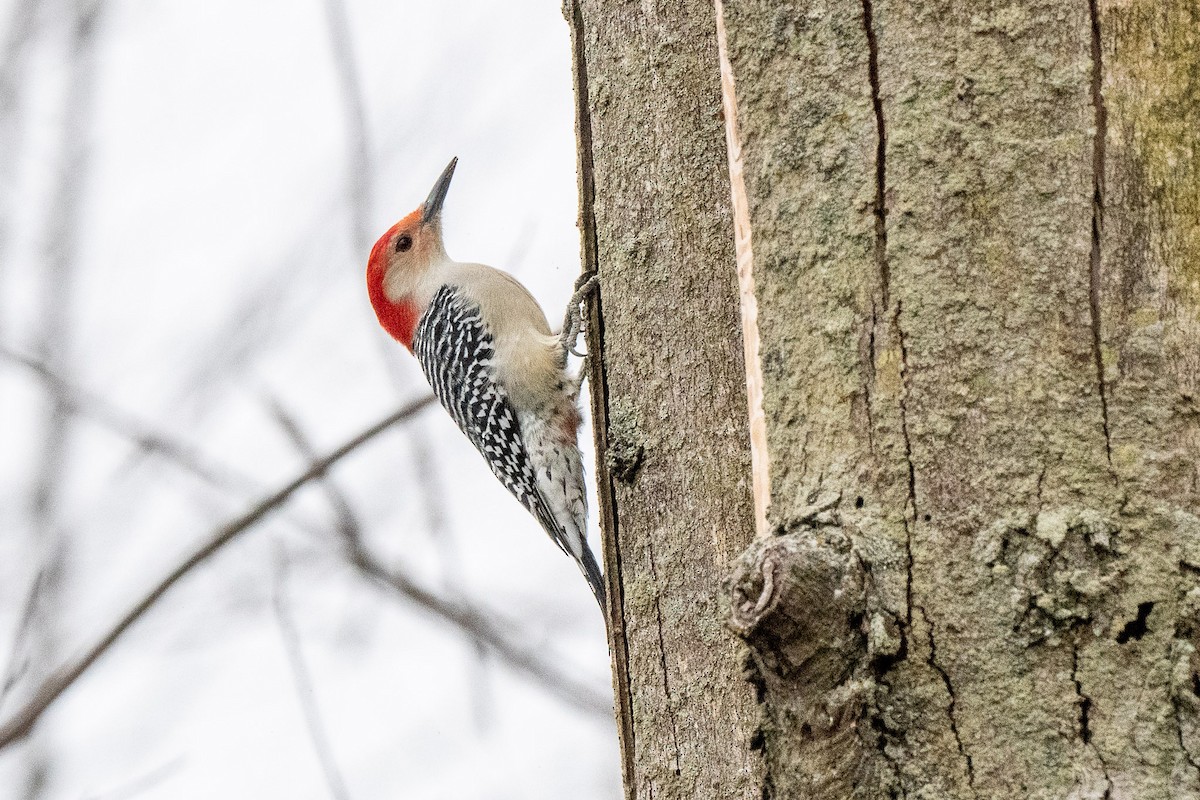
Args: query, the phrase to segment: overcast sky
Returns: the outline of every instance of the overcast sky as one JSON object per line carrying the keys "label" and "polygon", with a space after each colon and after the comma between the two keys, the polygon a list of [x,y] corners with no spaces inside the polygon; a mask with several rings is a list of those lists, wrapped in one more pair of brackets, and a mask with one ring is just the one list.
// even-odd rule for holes
{"label": "overcast sky", "polygon": [[[3,0],[0,4],[0,311],[0,510],[0,671],[29,663],[24,678],[0,703],[1,721],[27,696],[37,678],[90,642],[200,540],[306,466],[280,419],[281,408],[321,452],[428,390],[412,358],[378,329],[365,296],[363,273],[370,241],[421,202],[450,156],[461,159],[446,204],[445,236],[451,257],[494,264],[520,277],[558,325],[579,266],[569,36],[557,2],[344,0],[350,38],[338,40],[329,2],[108,0],[97,4],[92,32],[73,38],[74,0]],[[612,715],[569,702],[356,572],[343,560],[328,492],[312,485],[290,505],[186,577],[44,716],[28,742],[0,751],[0,796],[69,799],[329,798],[339,791],[352,798],[611,798],[620,792]],[[447,598],[468,602],[500,620],[507,635],[605,701],[612,694],[603,623],[576,568],[507,494],[442,410],[434,408],[349,457],[332,473],[374,555]],[[49,363],[85,403],[59,422],[63,458],[47,467],[54,393],[13,354]],[[137,448],[112,415],[188,447],[220,480]],[[59,565],[25,647],[12,647],[32,581],[45,565]],[[308,685],[335,774],[321,764],[298,686]],[[43,791],[23,788],[35,768],[47,772]],[[13,24],[25,7],[35,8],[33,27]],[[355,107],[365,115],[365,132],[353,125]],[[287,649],[289,622],[301,655]]]}

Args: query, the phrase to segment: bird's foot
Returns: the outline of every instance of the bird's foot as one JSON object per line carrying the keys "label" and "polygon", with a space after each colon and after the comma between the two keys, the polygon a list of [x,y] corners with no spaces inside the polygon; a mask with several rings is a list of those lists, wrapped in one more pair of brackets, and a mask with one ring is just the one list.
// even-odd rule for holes
{"label": "bird's foot", "polygon": [[560,344],[564,352],[583,358],[587,354],[578,352],[575,348],[583,323],[583,318],[581,307],[585,300],[598,289],[598,276],[593,272],[584,274],[576,281],[574,292],[569,302],[560,337]]}

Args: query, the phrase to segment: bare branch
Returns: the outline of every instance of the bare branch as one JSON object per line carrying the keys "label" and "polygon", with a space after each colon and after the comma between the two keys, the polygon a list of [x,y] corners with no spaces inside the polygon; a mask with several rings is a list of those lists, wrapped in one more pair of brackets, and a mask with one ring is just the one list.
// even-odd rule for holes
{"label": "bare branch", "polygon": [[276,618],[285,650],[290,666],[298,700],[301,706],[312,744],[320,762],[330,794],[336,800],[350,800],[350,796],[336,761],[316,700],[313,682],[304,657],[298,631],[289,609],[287,593],[288,563],[286,551],[279,547],[273,604]]}
{"label": "bare branch", "polygon": [[[204,452],[202,448],[190,443],[115,405],[102,396],[88,391],[63,378],[44,363],[0,344],[0,357],[24,367],[45,383],[62,405],[72,413],[126,440],[144,454],[156,456],[216,489],[251,498],[267,491],[258,481]],[[288,509],[282,511],[291,525],[320,539],[327,532]],[[306,454],[310,461],[316,456]]]}
{"label": "bare branch", "polygon": [[430,395],[408,404],[367,428],[311,465],[293,480],[257,504],[243,515],[221,527],[202,545],[158,583],[136,604],[98,641],[75,661],[63,665],[48,676],[25,704],[0,726],[0,749],[25,736],[49,706],[65,691],[180,579],[221,549],[239,534],[253,527],[289,500],[296,491],[324,474],[341,459],[392,426],[415,415],[433,402],[434,398]]}
{"label": "bare branch", "polygon": [[[332,56],[340,87],[347,147],[347,193],[351,216],[351,240],[356,253],[365,255],[372,242],[369,228],[374,197],[372,177],[375,173],[369,136],[365,99],[358,69],[346,0],[326,0],[325,9]],[[445,583],[452,586],[458,583],[452,573],[457,560],[442,509],[441,486],[433,466],[428,438],[417,426],[409,430],[409,441],[412,448],[415,480],[425,513],[426,525],[447,571]],[[389,341],[378,339],[384,366],[396,386],[403,386],[403,379]],[[332,493],[329,498],[340,517],[336,496]],[[526,247],[528,236],[523,235],[519,241],[519,247]]]}
{"label": "bare branch", "polygon": [[[21,148],[20,127],[21,95],[29,61],[29,43],[33,37],[39,0],[18,0],[13,6],[7,29],[8,33],[0,55],[0,264],[8,266],[12,260],[3,257],[9,243],[18,190],[17,171],[16,165]],[[0,270],[0,280],[6,276]]]}
{"label": "bare branch", "polygon": [[[399,598],[412,601],[427,611],[430,604],[439,605],[432,615],[457,627],[477,646],[491,647],[494,640],[502,643],[494,649],[497,656],[515,670],[545,684],[552,694],[568,700],[573,706],[591,712],[607,702],[594,692],[574,684],[550,666],[498,633],[505,626],[465,603],[455,604],[422,590],[415,596],[408,595],[408,588],[415,585],[410,578],[379,563],[364,547],[357,544],[361,528],[344,494],[327,477],[323,482],[338,518],[343,540],[347,531],[356,531],[344,555],[362,574],[386,586]],[[225,490],[242,492],[253,488],[249,478],[237,477],[234,471],[203,455],[198,449],[177,440],[116,407],[103,398],[70,385],[34,359],[20,355],[0,345],[0,356],[25,366],[62,393],[74,412],[86,417],[151,452]],[[317,458],[310,442],[292,417],[281,421],[302,455],[311,460]],[[474,628],[460,625],[464,620],[474,624],[474,620],[483,620],[483,627],[493,632],[493,636],[477,636]],[[288,517],[291,523],[314,535],[323,532],[293,515]]]}
{"label": "bare branch", "polygon": [[333,57],[341,89],[348,146],[348,193],[352,219],[352,243],[356,251],[365,254],[370,245],[369,220],[373,191],[371,180],[372,174],[365,105],[354,52],[347,9],[344,0],[326,0],[326,15]]}
{"label": "bare branch", "polygon": [[[83,204],[91,163],[91,136],[97,69],[97,53],[103,0],[75,0],[67,5],[71,13],[60,16],[67,41],[67,82],[62,102],[57,159],[53,169],[52,187],[39,230],[40,259],[33,264],[39,275],[35,350],[45,362],[59,366],[70,364],[74,341],[72,335],[80,261],[78,257]],[[40,444],[29,490],[29,516],[30,544],[43,556],[36,603],[30,605],[31,619],[21,630],[28,670],[33,674],[59,660],[61,603],[62,590],[69,579],[71,540],[61,521],[61,508],[73,449],[72,416],[53,394],[40,410],[38,423]],[[45,743],[37,743],[26,752],[26,799],[44,798],[52,767]]]}

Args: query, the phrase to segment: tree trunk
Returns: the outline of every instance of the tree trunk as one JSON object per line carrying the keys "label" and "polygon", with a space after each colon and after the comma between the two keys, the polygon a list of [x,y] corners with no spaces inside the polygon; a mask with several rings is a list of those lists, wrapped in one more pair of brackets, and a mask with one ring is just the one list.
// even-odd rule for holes
{"label": "tree trunk", "polygon": [[758,799],[757,754],[749,748],[757,723],[753,690],[743,679],[744,651],[724,627],[719,583],[754,536],[744,368],[742,360],[733,234],[713,9],[701,0],[664,4],[661,13],[635,2],[582,1],[566,8],[573,32],[578,98],[583,252],[586,266],[600,269],[600,324],[589,326],[592,410],[597,441],[601,523],[605,534],[605,566],[610,588],[610,631],[626,797]]}
{"label": "tree trunk", "polygon": [[[1194,0],[1110,0],[974,4],[927,0],[832,0],[804,4],[727,0],[723,14],[736,93],[735,139],[744,167],[760,359],[747,361],[752,384],[761,379],[769,500],[764,528],[731,568],[725,565],[752,529],[747,415],[729,190],[715,115],[719,71],[714,10],[700,3],[653,14],[655,4],[581,2],[576,11],[583,172],[585,245],[602,278],[602,328],[594,336],[598,445],[607,458],[606,559],[614,589],[614,658],[622,708],[628,794],[650,797],[1200,798],[1200,156],[1200,9]],[[750,646],[752,692],[735,672],[738,656],[718,628],[723,621]],[[729,608],[720,612],[709,600],[727,571]],[[645,447],[642,470],[617,471],[638,449]]]}

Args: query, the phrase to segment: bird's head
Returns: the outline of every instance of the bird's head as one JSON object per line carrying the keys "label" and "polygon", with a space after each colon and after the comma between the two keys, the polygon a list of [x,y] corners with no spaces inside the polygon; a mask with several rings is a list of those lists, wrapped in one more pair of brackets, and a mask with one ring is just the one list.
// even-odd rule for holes
{"label": "bird's head", "polygon": [[446,260],[446,254],[442,243],[441,214],[443,205],[457,161],[454,157],[442,172],[424,203],[390,228],[373,246],[367,266],[367,283],[370,299],[381,324],[388,333],[411,349],[413,333],[420,314],[412,295],[430,268]]}

